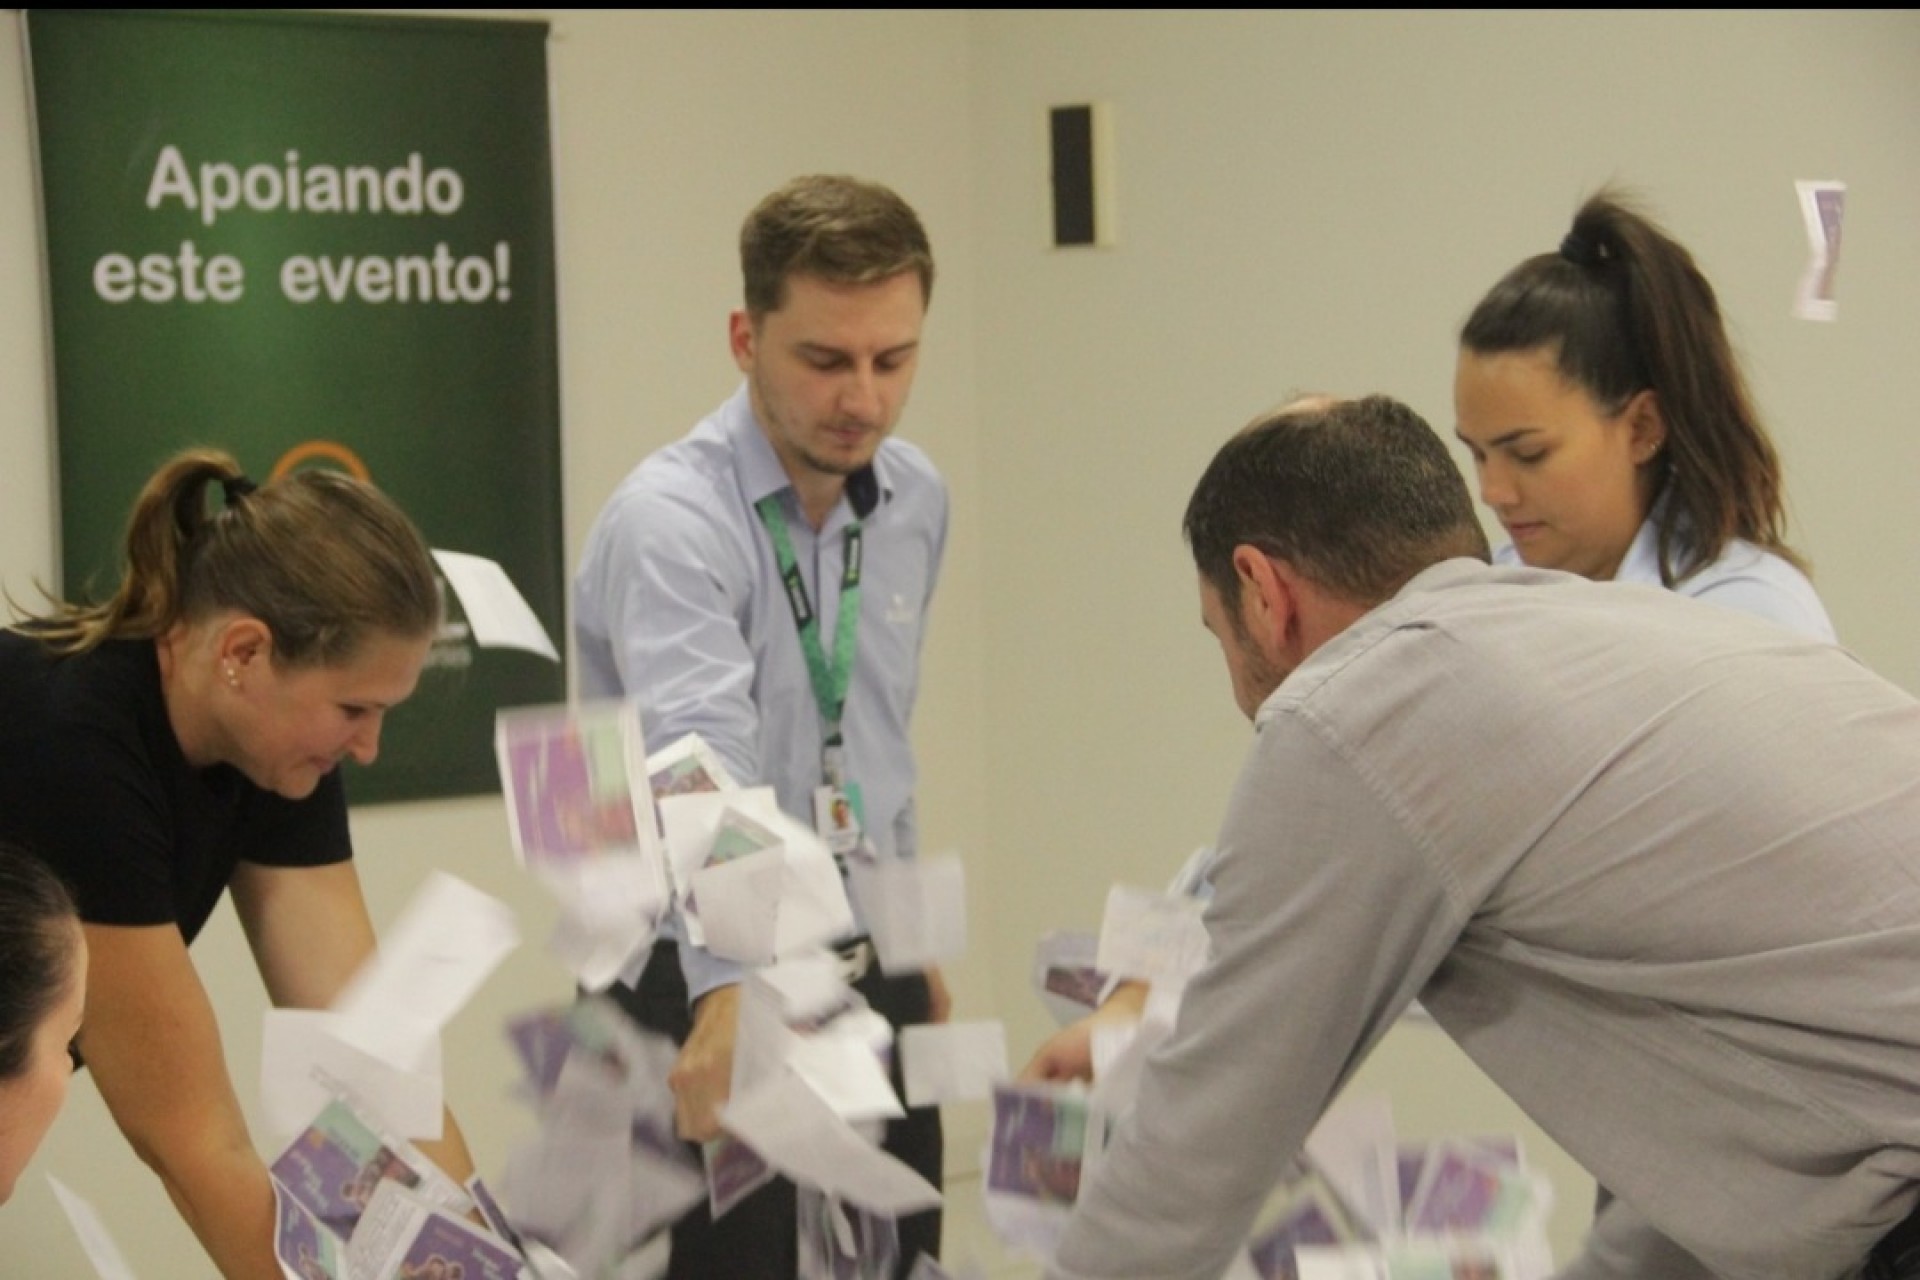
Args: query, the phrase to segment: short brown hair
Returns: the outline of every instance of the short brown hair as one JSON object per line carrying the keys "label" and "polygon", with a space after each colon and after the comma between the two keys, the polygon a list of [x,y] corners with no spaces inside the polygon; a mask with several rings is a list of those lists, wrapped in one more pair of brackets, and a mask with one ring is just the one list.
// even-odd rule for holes
{"label": "short brown hair", "polygon": [[1440,437],[1415,411],[1385,396],[1356,400],[1305,399],[1255,419],[1220,448],[1190,498],[1183,525],[1198,570],[1230,608],[1239,602],[1239,581],[1232,562],[1234,548],[1248,544],[1287,562],[1316,585],[1343,600],[1369,607],[1384,601],[1420,571],[1445,559],[1464,556],[1487,560],[1487,545],[1463,478]]}
{"label": "short brown hair", "polygon": [[741,229],[740,244],[746,311],[755,318],[780,309],[785,303],[787,278],[800,273],[838,284],[873,284],[910,270],[918,274],[925,302],[930,302],[935,268],[929,241],[917,215],[903,199],[885,186],[845,176],[815,175],[793,179],[763,199],[748,216]]}

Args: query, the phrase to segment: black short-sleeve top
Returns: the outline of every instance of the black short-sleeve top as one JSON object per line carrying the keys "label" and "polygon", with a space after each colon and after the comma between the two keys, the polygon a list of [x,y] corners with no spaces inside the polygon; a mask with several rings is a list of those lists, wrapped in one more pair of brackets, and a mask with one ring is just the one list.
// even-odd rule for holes
{"label": "black short-sleeve top", "polygon": [[343,785],[337,772],[327,775],[311,795],[296,802],[263,790],[227,764],[197,770],[185,759],[168,718],[153,641],[112,641],[79,656],[57,657],[30,634],[0,630],[0,836],[35,852],[62,874],[76,893],[83,920],[116,926],[177,923],[185,940],[192,942],[217,904],[239,861],[291,867],[336,863],[351,857]]}

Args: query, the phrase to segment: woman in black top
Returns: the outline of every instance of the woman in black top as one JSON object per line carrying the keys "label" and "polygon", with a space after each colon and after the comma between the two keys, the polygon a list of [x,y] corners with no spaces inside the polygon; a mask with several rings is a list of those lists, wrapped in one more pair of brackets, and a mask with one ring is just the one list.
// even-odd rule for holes
{"label": "woman in black top", "polygon": [[[154,1172],[228,1280],[277,1278],[274,1195],[228,1076],[213,1008],[186,952],[224,890],[230,892],[269,996],[277,1007],[325,1009],[374,947],[374,935],[352,859],[338,761],[374,759],[385,712],[412,693],[440,619],[440,594],[429,551],[405,516],[373,487],[333,472],[300,471],[255,488],[223,453],[196,450],[171,459],[145,485],[129,521],[126,574],[116,594],[102,605],[63,605],[0,635],[0,833],[41,855],[73,885],[91,958],[80,1052],[120,1129]],[[428,1151],[458,1180],[471,1174],[471,1160],[455,1128]]]}

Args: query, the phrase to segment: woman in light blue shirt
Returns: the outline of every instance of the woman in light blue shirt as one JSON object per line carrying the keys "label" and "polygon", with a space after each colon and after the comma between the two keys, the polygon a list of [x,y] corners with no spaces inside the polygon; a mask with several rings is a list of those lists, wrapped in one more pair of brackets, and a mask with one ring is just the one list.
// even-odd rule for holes
{"label": "woman in light blue shirt", "polygon": [[1478,304],[1462,330],[1455,386],[1457,432],[1473,456],[1482,496],[1512,539],[1495,560],[1561,569],[1593,578],[1655,585],[1757,615],[1817,638],[1833,641],[1834,630],[1797,554],[1786,544],[1781,468],[1729,344],[1713,290],[1684,248],[1610,191],[1588,198],[1556,253],[1537,255],[1516,266]]}
{"label": "woman in light blue shirt", "polygon": [[[1507,274],[1478,304],[1462,330],[1455,386],[1457,432],[1473,456],[1482,497],[1512,538],[1493,559],[1667,589],[1764,618],[1815,639],[1832,643],[1835,631],[1798,555],[1785,543],[1781,468],[1728,341],[1714,292],[1685,249],[1611,191],[1587,199],[1557,252],[1529,258]],[[1094,1027],[1141,1017],[1149,990],[1144,982],[1122,982],[1093,1014],[1046,1040],[1021,1073],[1024,1081],[1091,1079]],[[1209,897],[1210,850],[1201,850],[1176,879],[1169,892]]]}
{"label": "woman in light blue shirt", "polygon": [[[1556,252],[1534,256],[1515,267],[1482,298],[1462,328],[1455,386],[1457,433],[1472,453],[1482,498],[1510,535],[1494,561],[1566,570],[1591,578],[1661,587],[1770,620],[1813,639],[1833,642],[1836,633],[1800,559],[1786,542],[1782,470],[1729,343],[1713,289],[1685,249],[1615,193],[1603,190],[1585,201]],[[1669,1260],[1676,1276],[1697,1265],[1677,1252]],[[1611,1196],[1601,1188],[1595,1213],[1604,1219]]]}

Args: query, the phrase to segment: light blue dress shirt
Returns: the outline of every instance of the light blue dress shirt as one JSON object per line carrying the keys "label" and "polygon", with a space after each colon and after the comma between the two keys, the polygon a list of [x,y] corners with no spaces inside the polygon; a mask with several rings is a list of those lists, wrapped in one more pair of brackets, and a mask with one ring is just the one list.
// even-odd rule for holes
{"label": "light blue dress shirt", "polygon": [[[832,652],[843,568],[844,531],[856,512],[844,494],[818,532],[802,516],[790,482],[754,414],[745,386],[681,440],[651,455],[620,484],[595,522],[574,585],[574,625],[583,698],[626,696],[638,699],[645,742],[653,751],[698,732],[742,785],[772,785],[782,809],[811,828],[813,790],[822,784],[822,723],[771,541],[754,505],[767,494],[782,493],[798,563],[821,625],[823,647]],[[861,788],[868,835],[881,857],[912,857],[917,850],[913,797],[916,775],[909,735],[925,624],[947,536],[948,504],[944,483],[921,449],[889,438],[874,460],[875,506],[863,517],[861,597],[856,660],[842,723],[848,777]],[[739,977],[740,968],[683,943],[682,960],[692,998]]]}
{"label": "light blue dress shirt", "polygon": [[[1835,630],[1815,589],[1804,573],[1785,559],[1750,542],[1737,539],[1729,542],[1717,558],[1669,589],[1680,595],[1705,601],[1777,623],[1803,635],[1837,643]],[[1638,531],[1612,581],[1664,587],[1659,566],[1655,508]],[[1499,565],[1523,564],[1515,548],[1509,543],[1496,550],[1493,559]]]}

